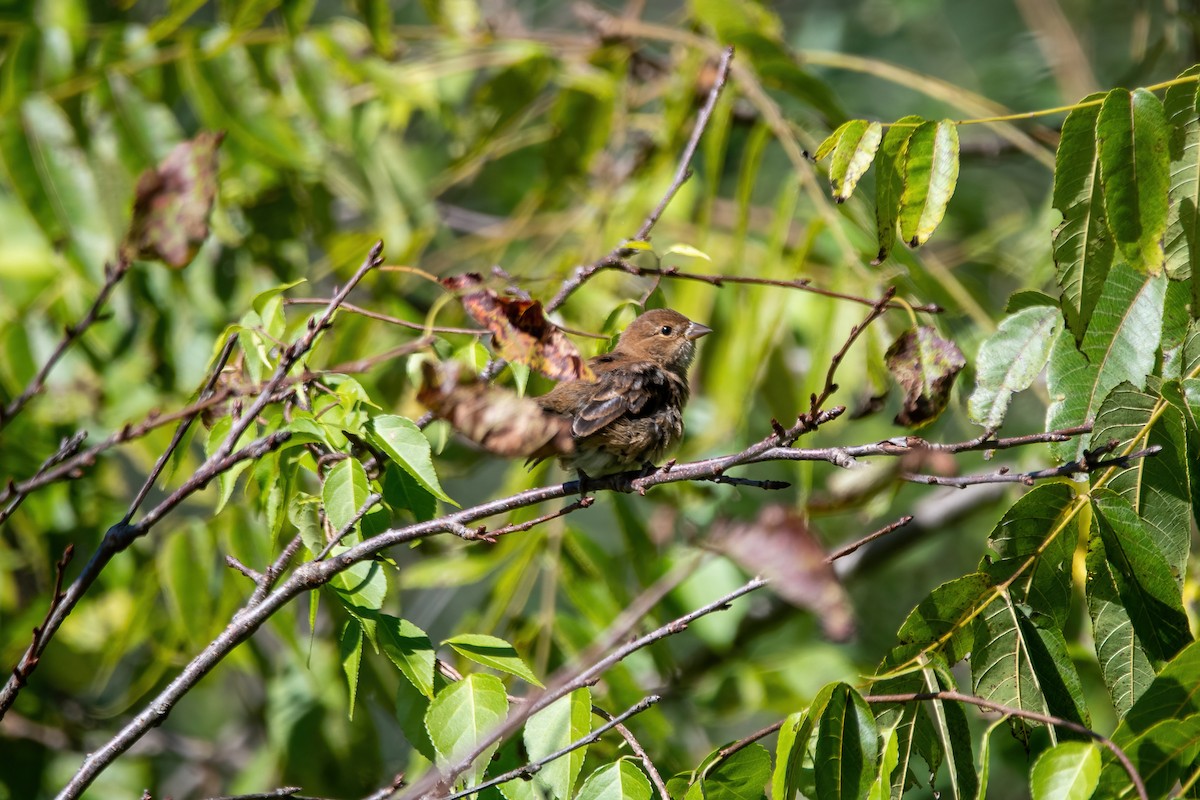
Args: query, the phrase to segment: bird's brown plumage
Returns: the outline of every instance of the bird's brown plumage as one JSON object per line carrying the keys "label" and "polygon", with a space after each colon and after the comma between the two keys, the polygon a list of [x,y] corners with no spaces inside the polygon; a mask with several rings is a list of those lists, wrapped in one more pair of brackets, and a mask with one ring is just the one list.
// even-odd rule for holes
{"label": "bird's brown plumage", "polygon": [[595,357],[588,362],[596,377],[593,381],[578,380],[561,382],[550,392],[536,400],[545,411],[569,418],[576,452],[559,458],[563,466],[592,476],[659,461],[684,436],[683,409],[689,398],[687,371],[695,355],[695,341],[711,330],[670,309],[656,309],[642,314],[628,326],[611,352]]}

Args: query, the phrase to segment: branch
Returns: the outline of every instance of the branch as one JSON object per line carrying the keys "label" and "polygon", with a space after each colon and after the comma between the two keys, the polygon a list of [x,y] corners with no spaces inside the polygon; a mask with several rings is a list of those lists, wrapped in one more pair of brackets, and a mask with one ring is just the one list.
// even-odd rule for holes
{"label": "branch", "polygon": [[[715,77],[705,102],[699,113],[688,141],[683,151],[673,179],[668,189],[634,236],[634,241],[648,241],[653,229],[668,205],[691,175],[690,166],[702,136],[711,118],[718,100],[727,82],[734,53],[733,47],[727,47],[723,51],[718,63]],[[626,247],[622,244],[613,249],[609,254],[590,265],[579,267],[572,276],[563,283],[558,292],[545,306],[546,313],[552,312],[562,306],[570,296],[599,271],[610,268],[614,262],[630,257],[638,251]]]}
{"label": "branch", "polygon": [[544,766],[580,748],[594,743],[605,733],[619,726],[626,720],[644,711],[661,700],[659,695],[650,695],[637,703],[615,718],[605,714],[609,721],[585,736],[548,755],[479,784],[446,796],[441,800],[456,800],[514,779],[533,776]]}
{"label": "branch", "polygon": [[962,476],[939,476],[922,474],[902,473],[902,479],[915,483],[963,488],[975,485],[1012,482],[1032,486],[1038,480],[1082,474],[1110,467],[1128,468],[1132,461],[1157,455],[1162,449],[1159,444],[1134,452],[1111,458],[1096,458],[1094,453],[1087,453],[1081,458],[1057,467],[1021,473],[1011,473],[1008,467],[1003,467],[993,472]]}
{"label": "branch", "polygon": [[644,748],[628,728],[606,711],[593,704],[592,711],[603,718],[617,724],[613,726],[626,742],[634,753],[638,756],[649,775],[651,780],[659,794],[660,800],[672,800],[664,780]]}
{"label": "branch", "polygon": [[1135,767],[1121,748],[1110,739],[1099,733],[1079,723],[1059,717],[1011,707],[978,697],[951,690],[945,690],[936,692],[883,695],[864,695],[863,699],[870,703],[905,703],[932,700],[940,701],[947,700],[969,704],[1007,716],[1027,719],[1058,727],[1062,727],[1091,738],[1101,743],[1111,751],[1128,774],[1141,800],[1148,800],[1145,786]]}
{"label": "branch", "polygon": [[[256,459],[277,448],[291,436],[290,432],[280,431],[259,439],[235,452],[236,443],[274,396],[286,379],[291,368],[310,349],[321,332],[331,326],[334,313],[356,284],[372,269],[382,263],[382,244],[380,240],[371,250],[365,261],[346,285],[335,294],[329,305],[319,317],[311,320],[305,333],[284,350],[273,376],[264,385],[261,392],[242,417],[234,422],[226,439],[189,479],[135,524],[129,524],[133,511],[107,531],[96,551],[56,606],[48,614],[46,623],[19,661],[17,668],[0,691],[0,718],[12,706],[21,687],[17,670],[21,670],[26,678],[63,622],[110,561],[192,494],[204,488],[213,479],[243,460]],[[141,492],[134,502],[140,502]]]}
{"label": "branch", "polygon": [[54,351],[23,392],[6,405],[0,408],[0,431],[4,428],[24,407],[32,398],[43,390],[48,375],[69,348],[83,333],[100,319],[100,312],[115,288],[129,270],[131,263],[127,258],[120,258],[115,266],[105,265],[105,282],[92,305],[82,319],[65,329],[63,337]]}
{"label": "branch", "polygon": [[812,396],[809,415],[814,417],[820,410],[825,402],[838,388],[834,380],[836,372],[842,361],[852,345],[861,334],[870,324],[881,316],[887,308],[895,294],[895,287],[893,286],[885,290],[882,297],[873,303],[870,311],[863,321],[853,327],[840,348],[832,357],[827,371],[824,385],[820,394]]}

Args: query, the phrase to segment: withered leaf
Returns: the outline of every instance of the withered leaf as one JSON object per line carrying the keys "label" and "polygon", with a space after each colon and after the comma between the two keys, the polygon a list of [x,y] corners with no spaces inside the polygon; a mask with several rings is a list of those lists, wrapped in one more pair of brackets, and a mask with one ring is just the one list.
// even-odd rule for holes
{"label": "withered leaf", "polygon": [[422,366],[423,380],[417,399],[438,417],[446,420],[462,435],[490,452],[503,457],[540,459],[572,453],[574,449],[570,419],[548,413],[532,399],[519,397],[512,391],[481,382],[471,377],[461,381],[454,366],[442,367],[426,361]]}
{"label": "withered leaf", "polygon": [[125,252],[139,258],[158,259],[177,269],[188,265],[209,233],[208,220],[217,190],[217,150],[224,137],[223,132],[202,132],[193,139],[178,144],[158,166],[144,171],[137,182],[131,224],[122,248]]}
{"label": "withered leaf", "polygon": [[937,418],[946,407],[955,379],[966,363],[962,353],[954,343],[941,338],[931,326],[921,326],[904,332],[887,350],[885,360],[889,370],[904,390],[903,407],[894,420],[898,424],[914,428],[924,426]]}
{"label": "withered leaf", "polygon": [[460,298],[469,316],[493,334],[495,350],[506,360],[522,363],[555,380],[594,379],[593,373],[574,345],[556,325],[546,318],[541,302],[526,298],[505,297],[483,286],[480,275],[469,273],[443,279],[442,284],[451,291],[470,290]]}
{"label": "withered leaf", "polygon": [[831,564],[827,563],[824,549],[803,519],[790,508],[777,504],[764,506],[753,522],[718,521],[712,528],[711,545],[747,570],[766,577],[777,594],[792,605],[809,610],[816,616],[826,636],[833,641],[846,641],[854,635],[855,625],[849,600]]}

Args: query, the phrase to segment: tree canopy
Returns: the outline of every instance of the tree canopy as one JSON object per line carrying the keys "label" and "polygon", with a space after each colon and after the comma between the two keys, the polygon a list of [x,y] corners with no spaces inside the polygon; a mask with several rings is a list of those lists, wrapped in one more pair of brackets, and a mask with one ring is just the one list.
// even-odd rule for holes
{"label": "tree canopy", "polygon": [[[0,797],[281,797],[527,800],[1200,797],[1200,645],[1196,645],[1196,507],[1200,494],[1200,71],[1194,19],[1173,4],[877,2],[761,4],[752,0],[577,5],[451,2],[93,4],[46,0],[0,11],[0,664]],[[577,476],[545,457],[580,444],[526,398],[589,375],[588,367],[643,310],[670,307],[709,327],[691,367],[685,439],[668,461],[610,475]]]}

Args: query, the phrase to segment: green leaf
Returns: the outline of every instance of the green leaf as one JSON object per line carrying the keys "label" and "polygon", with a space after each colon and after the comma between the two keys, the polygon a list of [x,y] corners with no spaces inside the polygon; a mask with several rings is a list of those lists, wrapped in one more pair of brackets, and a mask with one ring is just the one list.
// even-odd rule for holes
{"label": "green leaf", "polygon": [[843,132],[834,151],[829,173],[832,196],[836,202],[841,203],[850,197],[861,178],[870,166],[880,145],[883,133],[881,124],[877,122],[867,122],[863,120],[852,120],[843,127]]}
{"label": "green leaf", "polygon": [[[1157,455],[1132,461],[1129,467],[1116,470],[1105,485],[1129,501],[1146,524],[1154,546],[1162,553],[1176,581],[1181,581],[1188,553],[1191,524],[1189,469],[1183,414],[1174,403],[1160,408],[1158,397],[1138,390],[1128,384],[1123,384],[1112,391],[1096,416],[1093,441],[1098,444],[1114,440],[1119,441],[1118,454],[1130,447],[1153,446],[1161,448]],[[1163,386],[1163,395],[1173,394],[1180,405],[1185,404],[1176,384],[1172,382]],[[1144,434],[1149,425],[1149,436]]]}
{"label": "green leaf", "polygon": [[431,762],[437,761],[437,753],[430,739],[428,730],[425,725],[425,719],[431,700],[407,680],[397,681],[396,695],[394,706],[396,719],[408,742],[419,753]]}
{"label": "green leaf", "polygon": [[1200,694],[1195,690],[1200,684],[1200,643],[1192,643],[1183,650],[1161,671],[1118,726],[1112,737],[1114,742],[1123,746],[1161,720],[1170,718],[1183,719],[1200,713]]}
{"label": "green leaf", "polygon": [[1093,490],[1093,502],[1105,555],[1110,564],[1119,595],[1132,623],[1134,631],[1151,659],[1166,662],[1192,640],[1179,585],[1168,564],[1134,509],[1125,498],[1107,489]]}
{"label": "green leaf", "polygon": [[[1188,778],[1197,767],[1196,761],[1200,751],[1200,713],[1183,719],[1167,719],[1154,725],[1125,749],[1145,784],[1149,797],[1170,797],[1176,784]],[[1104,768],[1105,778],[1112,780],[1124,790],[1130,782],[1124,769],[1111,758]],[[1108,781],[1103,779],[1105,791],[1109,788]]]}
{"label": "green leaf", "polygon": [[426,697],[432,698],[434,694],[435,654],[434,649],[426,633],[410,621],[379,613],[376,618],[377,622],[377,637],[386,656],[396,665],[411,684]]}
{"label": "green leaf", "polygon": [[959,170],[959,141],[956,123],[949,120],[925,122],[918,126],[909,139],[904,162],[904,188],[900,198],[900,211],[899,218],[901,237],[911,248],[925,243],[940,223],[955,189]]}
{"label": "green leaf", "polygon": [[382,495],[388,506],[394,511],[409,510],[417,521],[427,521],[436,517],[437,501],[435,496],[426,490],[405,470],[393,463],[387,465],[382,482]]}
{"label": "green leaf", "polygon": [[904,190],[904,166],[911,136],[924,119],[918,116],[905,116],[890,126],[884,134],[876,159],[876,216],[878,252],[872,263],[876,265],[881,264],[888,256],[895,241],[902,194]]}
{"label": "green leaf", "polygon": [[[219,514],[225,507],[232,495],[239,476],[253,465],[253,461],[245,459],[234,464],[218,476],[218,500],[214,515]],[[228,437],[233,427],[233,418],[226,416],[217,420],[210,430],[205,450],[206,456],[211,459]],[[253,430],[253,425],[241,435],[230,451],[235,452],[249,441]]]}
{"label": "green leaf", "polygon": [[899,737],[897,726],[891,726],[882,730],[880,735],[881,743],[881,756],[869,791],[867,795],[867,800],[885,800],[891,796],[892,777],[900,761],[899,748]]}
{"label": "green leaf", "polygon": [[1103,679],[1118,717],[1124,716],[1154,679],[1154,668],[1135,632],[1128,612],[1117,588],[1116,581],[1098,533],[1098,523],[1094,522],[1086,560],[1087,578],[1085,590],[1097,658]]}
{"label": "green leaf", "polygon": [[[1064,122],[1056,157],[1053,204],[1063,215],[1063,222],[1055,229],[1053,249],[1057,281],[1062,291],[1061,305],[1067,327],[1074,333],[1077,343],[1082,339],[1112,263],[1116,248],[1105,217],[1103,187],[1100,179],[1095,126],[1100,106],[1096,104],[1077,108],[1070,113]],[[1104,95],[1092,94],[1081,103],[1098,102]]]}
{"label": "green leaf", "polygon": [[975,796],[975,800],[986,800],[990,770],[990,738],[995,729],[1004,723],[1004,718],[996,720],[986,728],[980,738],[979,774],[979,784]]}
{"label": "green leaf", "polygon": [[[591,696],[589,688],[583,687],[557,700],[531,717],[526,723],[523,736],[529,760],[535,761],[549,755],[586,736],[591,730]],[[581,747],[545,765],[535,776],[535,782],[546,789],[552,797],[563,798],[571,797],[573,787],[582,767],[587,748]]]}
{"label": "green leaf", "polygon": [[936,642],[949,632],[955,632],[942,649],[947,662],[952,665],[966,658],[973,646],[970,626],[962,626],[961,622],[974,607],[979,598],[990,588],[991,582],[987,575],[977,572],[946,582],[935,589],[911,611],[897,633],[897,638],[905,650],[912,648],[921,649]]}
{"label": "green leaf", "polygon": [[824,712],[820,717],[814,759],[817,792],[823,798],[845,798],[852,800],[863,797],[870,789],[879,762],[878,735],[874,717],[869,707],[859,694],[846,684],[839,684],[833,691]]}
{"label": "green leaf", "polygon": [[1099,782],[1101,757],[1098,746],[1093,742],[1064,742],[1043,752],[1034,764],[1030,778],[1031,796],[1033,800],[1086,800],[1092,796]]}
{"label": "green leaf", "polygon": [[443,501],[455,503],[442,489],[432,464],[430,444],[421,431],[410,419],[391,415],[380,415],[367,422],[366,431],[368,439],[387,454],[394,462],[405,470],[426,490]]}
{"label": "green leaf", "polygon": [[355,705],[361,664],[363,645],[363,629],[358,620],[352,617],[347,622],[344,628],[340,642],[340,654],[342,666],[347,679],[349,691],[348,718],[352,720]]}
{"label": "green leaf", "polygon": [[622,759],[597,769],[588,776],[574,800],[650,800],[653,791],[649,781],[639,768],[627,759]]}
{"label": "green leaf", "polygon": [[1140,272],[1156,275],[1162,273],[1164,262],[1163,245],[1167,223],[1170,158],[1166,115],[1161,101],[1151,91],[1115,89],[1106,95],[1097,118],[1096,131],[1108,226],[1122,255],[1128,263]]}
{"label": "green leaf", "polygon": [[[380,562],[367,560],[358,562],[335,575],[329,584],[342,601],[356,614],[370,618],[381,608],[387,592],[387,578]],[[331,551],[330,557],[334,557],[349,549],[343,546],[335,546]]]}
{"label": "green leaf", "polygon": [[[480,746],[484,738],[503,722],[507,715],[509,706],[504,687],[498,678],[484,674],[472,674],[440,691],[430,703],[425,719],[430,738],[443,763],[457,763]],[[499,743],[487,747],[461,777],[468,786],[478,782]]]}
{"label": "green leaf", "polygon": [[[1200,303],[1196,302],[1200,294],[1200,112],[1200,96],[1197,83],[1189,82],[1168,87],[1164,99],[1164,110],[1169,122],[1170,185],[1164,253],[1164,264],[1167,275],[1174,280],[1190,280],[1193,309],[1200,315]],[[1179,77],[1200,76],[1200,66],[1192,66]]]}
{"label": "green leaf", "polygon": [[982,343],[976,361],[976,387],[968,402],[968,412],[972,420],[994,431],[1002,424],[1012,394],[1030,387],[1049,359],[1051,349],[1063,321],[1058,309],[1044,306],[1037,306],[1024,309],[1005,318],[994,333]]}
{"label": "green leaf", "polygon": [[820,161],[832,153],[838,145],[846,131],[854,127],[865,127],[865,120],[848,120],[836,128],[818,147],[812,157],[814,161]]}
{"label": "green leaf", "polygon": [[360,509],[364,506],[371,491],[364,467],[357,459],[350,457],[337,462],[328,472],[322,490],[322,496],[326,516],[335,534],[339,534],[349,526]]}
{"label": "green leaf", "polygon": [[771,781],[771,798],[793,798],[798,790],[799,776],[805,754],[805,745],[797,745],[797,734],[805,717],[805,712],[794,712],[783,721],[777,737],[775,761]]}
{"label": "green leaf", "polygon": [[[1037,713],[1058,715],[1085,725],[1086,712],[1080,679],[1068,654],[1063,634],[1059,628],[1036,626],[1023,606],[1018,605],[1006,591],[991,602],[975,622],[976,651],[971,658],[974,692],[981,697],[1005,705]],[[1011,722],[1014,735],[1026,743],[1035,723],[1015,718]],[[1050,730],[1053,742],[1057,732]]]}
{"label": "green leaf", "polygon": [[511,644],[502,639],[484,634],[462,634],[443,641],[443,642],[465,657],[475,662],[516,676],[538,687],[542,686],[536,676]]}
{"label": "green leaf", "polygon": [[[765,786],[771,778],[771,762],[769,753],[761,745],[752,744],[723,759],[711,761],[709,767],[701,770],[701,776],[689,789],[687,795],[688,800],[700,798],[707,800],[762,800]],[[709,759],[715,758],[710,754]]]}
{"label": "green leaf", "polygon": [[[1007,582],[1018,569],[1025,570],[1020,579],[1010,588],[1016,602],[1028,605],[1031,610],[1050,617],[1060,628],[1066,624],[1069,616],[1071,591],[1071,562],[1076,540],[1075,506],[1076,492],[1068,483],[1042,484],[1020,498],[1005,514],[989,535],[989,545],[998,558],[986,557],[980,569],[996,584]],[[1032,565],[1028,565],[1029,559],[1036,559]]]}
{"label": "green leaf", "polygon": [[668,248],[663,254],[664,257],[672,254],[701,259],[711,262],[712,258],[707,254],[700,250],[690,245],[682,243],[676,243]]}
{"label": "green leaf", "polygon": [[[1079,351],[1072,338],[1061,334],[1052,349],[1047,375],[1051,404],[1047,411],[1047,429],[1071,427],[1091,420],[1110,391],[1124,380],[1142,388],[1154,367],[1160,341],[1167,280],[1163,276],[1147,278],[1124,264],[1117,264],[1110,272]],[[1081,436],[1068,442],[1052,444],[1052,450],[1061,460],[1076,460],[1090,444],[1091,437]]]}

